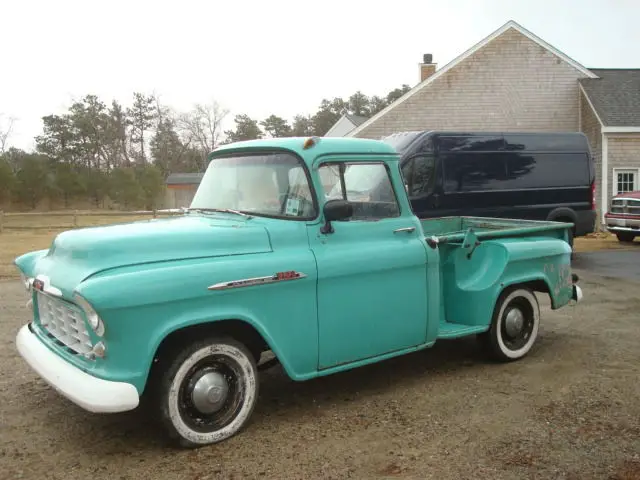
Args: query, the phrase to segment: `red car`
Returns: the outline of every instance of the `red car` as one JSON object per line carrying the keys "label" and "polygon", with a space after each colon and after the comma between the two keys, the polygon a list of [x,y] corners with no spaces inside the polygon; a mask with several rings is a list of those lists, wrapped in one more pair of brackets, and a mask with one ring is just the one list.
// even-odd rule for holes
{"label": "red car", "polygon": [[615,234],[620,242],[633,242],[635,237],[640,235],[640,191],[634,191],[620,194],[612,198],[610,210],[605,214],[605,223],[608,231]]}

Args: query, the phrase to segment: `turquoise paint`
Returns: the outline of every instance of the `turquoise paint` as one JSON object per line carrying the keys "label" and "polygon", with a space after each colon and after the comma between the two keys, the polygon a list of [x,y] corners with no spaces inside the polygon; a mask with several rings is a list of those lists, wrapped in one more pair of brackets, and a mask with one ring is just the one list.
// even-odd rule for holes
{"label": "turquoise paint", "polygon": [[[211,153],[210,158],[230,153],[269,149],[289,150],[297,154],[308,166],[319,209],[312,221],[300,221],[259,217],[248,218],[226,213],[191,213],[172,218],[74,230],[58,235],[49,250],[28,253],[16,259],[16,266],[28,276],[46,274],[69,302],[76,291],[89,300],[105,323],[106,359],[89,360],[62,352],[36,327],[39,338],[63,358],[98,377],[132,383],[142,393],[157,348],[166,336],[184,327],[230,319],[245,321],[260,333],[292,379],[303,381],[429,347],[439,338],[454,338],[487,330],[498,294],[508,285],[540,279],[548,285],[554,308],[567,304],[571,296],[570,249],[564,240],[570,224],[462,217],[421,220],[413,215],[405,192],[395,151],[384,143],[372,140],[322,138],[311,148],[303,149],[304,138],[259,140],[226,145]],[[335,233],[322,235],[324,197],[318,169],[324,162],[345,161],[353,162],[382,161],[388,165],[400,208],[400,216],[376,221],[333,222]],[[217,291],[207,289],[218,282],[266,276],[291,269],[306,274],[303,279]],[[480,242],[469,259],[463,242],[471,227]],[[440,243],[436,249],[427,244],[426,237],[435,237]],[[415,227],[413,232],[393,233],[405,227]]]}

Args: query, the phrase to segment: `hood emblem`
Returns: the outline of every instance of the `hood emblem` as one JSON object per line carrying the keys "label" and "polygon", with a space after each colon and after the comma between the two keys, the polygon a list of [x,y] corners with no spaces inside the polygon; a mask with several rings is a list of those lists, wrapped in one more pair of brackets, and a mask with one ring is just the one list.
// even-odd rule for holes
{"label": "hood emblem", "polygon": [[250,286],[258,285],[277,282],[300,279],[305,278],[307,275],[303,273],[295,271],[287,271],[283,272],[278,272],[269,276],[249,278],[217,283],[208,287],[209,290],[220,290]]}

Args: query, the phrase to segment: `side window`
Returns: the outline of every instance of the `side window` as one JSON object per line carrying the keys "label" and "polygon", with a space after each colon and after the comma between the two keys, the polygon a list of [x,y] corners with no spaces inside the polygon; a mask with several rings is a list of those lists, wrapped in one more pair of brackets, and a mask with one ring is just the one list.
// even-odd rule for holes
{"label": "side window", "polygon": [[341,173],[331,190],[323,192],[328,199],[345,199],[352,203],[354,212],[351,220],[374,220],[400,216],[400,211],[389,173],[384,163],[338,163],[324,164],[319,169],[319,174],[322,179],[330,175],[325,169],[335,172],[336,166]]}
{"label": "side window", "polygon": [[415,158],[412,158],[403,165],[401,167],[401,172],[403,179],[403,183],[405,184],[407,193],[410,197],[412,194],[413,170],[414,170]]}
{"label": "side window", "polygon": [[413,162],[414,163],[409,195],[412,196],[418,196],[430,193],[433,189],[435,178],[435,158],[431,155],[424,155],[415,158]]}
{"label": "side window", "polygon": [[533,188],[586,186],[590,183],[588,158],[587,154],[563,153],[509,153],[508,158],[508,179],[507,188]]}
{"label": "side window", "polygon": [[445,178],[445,190],[448,192],[457,192],[490,190],[501,189],[506,178],[506,165],[504,160],[504,154],[498,153],[474,153],[464,154],[447,154],[443,159]]}

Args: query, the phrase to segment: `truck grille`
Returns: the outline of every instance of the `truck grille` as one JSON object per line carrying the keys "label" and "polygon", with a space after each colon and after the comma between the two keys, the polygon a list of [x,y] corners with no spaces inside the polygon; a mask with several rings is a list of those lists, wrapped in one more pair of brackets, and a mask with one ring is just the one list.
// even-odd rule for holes
{"label": "truck grille", "polygon": [[81,354],[85,354],[92,350],[92,345],[83,315],[79,308],[63,300],[55,298],[37,291],[37,305],[40,322],[42,326],[51,337],[56,339],[61,344],[76,353]]}
{"label": "truck grille", "polygon": [[620,198],[618,199],[613,199],[611,202],[611,213],[619,215],[636,215],[640,216],[640,199],[632,199]]}

